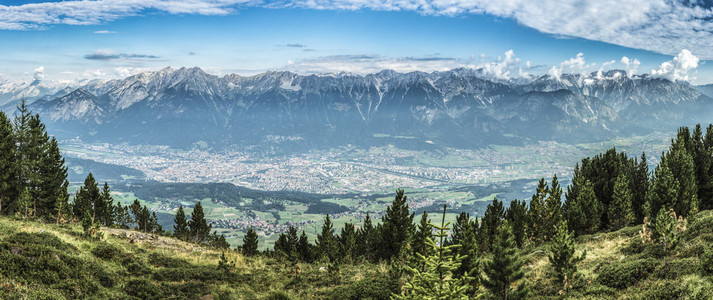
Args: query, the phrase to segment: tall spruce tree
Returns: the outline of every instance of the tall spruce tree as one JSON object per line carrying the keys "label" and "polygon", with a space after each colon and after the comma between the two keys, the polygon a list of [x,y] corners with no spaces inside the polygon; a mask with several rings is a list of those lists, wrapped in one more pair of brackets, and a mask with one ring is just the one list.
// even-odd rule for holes
{"label": "tall spruce tree", "polygon": [[356,247],[356,231],[354,225],[351,223],[346,223],[342,229],[338,239],[340,251],[342,262],[347,263],[353,263],[358,255]]}
{"label": "tall spruce tree", "polygon": [[631,207],[633,200],[633,196],[630,189],[631,186],[628,177],[622,172],[617,179],[617,183],[615,185],[612,200],[609,206],[609,211],[608,216],[609,222],[609,228],[612,230],[618,230],[633,223],[634,219],[634,213]]}
{"label": "tall spruce tree", "polygon": [[42,195],[39,199],[39,210],[38,214],[47,218],[57,218],[60,209],[59,204],[63,207],[67,207],[69,196],[67,189],[69,185],[67,178],[67,172],[68,168],[65,165],[65,160],[62,158],[56,138],[52,137],[49,142],[46,153],[43,157],[40,169],[42,179],[39,186]]}
{"label": "tall spruce tree", "polygon": [[258,254],[258,237],[252,226],[250,227],[247,232],[245,236],[243,237],[242,254],[249,257]]}
{"label": "tall spruce tree", "polygon": [[667,165],[673,176],[679,182],[678,195],[674,200],[672,208],[680,215],[686,217],[690,214],[694,213],[698,211],[698,189],[696,183],[694,161],[688,149],[693,147],[687,143],[690,143],[690,138],[686,139],[679,137],[679,140],[673,141],[670,151],[663,156],[661,163]]}
{"label": "tall spruce tree", "polygon": [[46,131],[45,126],[40,120],[39,115],[30,116],[27,138],[28,138],[25,156],[27,171],[25,181],[25,185],[29,190],[32,196],[33,216],[45,216],[48,209],[52,207],[56,198],[52,196],[51,192],[45,184],[47,179],[43,173],[45,158],[47,154],[49,145],[49,138]]}
{"label": "tall spruce tree", "polygon": [[512,234],[510,225],[506,222],[500,228],[498,233],[496,242],[493,246],[492,254],[488,260],[484,263],[484,270],[485,276],[482,281],[483,286],[492,294],[493,298],[506,300],[525,299],[528,297],[530,289],[526,282],[521,281],[524,275],[522,268],[525,262],[520,258],[514,238]]}
{"label": "tall spruce tree", "polygon": [[101,208],[102,202],[101,205],[100,191],[92,173],[89,173],[84,182],[83,186],[81,186],[75,196],[73,208],[74,217],[83,218],[85,210],[89,212],[92,219],[92,223],[96,223],[97,208]]}
{"label": "tall spruce tree", "polygon": [[566,221],[563,221],[559,224],[557,233],[553,238],[549,250],[550,253],[548,257],[555,276],[556,282],[562,284],[564,292],[565,291],[572,287],[577,271],[577,264],[585,258],[586,254],[586,250],[579,256],[575,256],[575,248],[574,233],[569,231]]}
{"label": "tall spruce tree", "polygon": [[323,224],[321,233],[317,235],[316,245],[318,253],[320,259],[329,259],[330,261],[334,261],[336,253],[337,243],[334,233],[333,225],[331,221],[329,214],[327,214]]}
{"label": "tall spruce tree", "polygon": [[646,194],[649,188],[649,171],[645,153],[642,152],[640,160],[636,162],[636,166],[633,172],[632,181],[632,209],[634,213],[634,222],[638,224],[642,223],[645,216],[644,210],[644,206],[646,202]]}
{"label": "tall spruce tree", "polygon": [[427,242],[428,238],[430,238],[432,234],[432,227],[426,211],[424,211],[422,215],[415,234],[413,238],[412,249],[415,253],[419,253],[424,256],[428,256],[429,254],[430,247]]}
{"label": "tall spruce tree", "polygon": [[604,208],[595,195],[593,184],[591,182],[580,177],[576,180],[585,180],[585,183],[577,183],[578,186],[575,199],[569,200],[568,198],[565,219],[577,235],[595,233],[600,227],[601,217],[600,219],[601,212]]}
{"label": "tall spruce tree", "polygon": [[470,297],[475,297],[478,293],[478,287],[480,280],[480,265],[478,244],[477,231],[478,224],[476,219],[467,218],[463,224],[461,237],[456,245],[461,245],[454,249],[455,254],[460,255],[461,259],[461,264],[453,272],[453,276],[462,280],[467,283],[469,287],[466,290],[466,294]]}
{"label": "tall spruce tree", "polygon": [[705,136],[703,140],[703,148],[702,154],[706,156],[709,165],[708,167],[707,174],[700,177],[707,177],[709,180],[702,179],[700,180],[704,181],[703,185],[699,186],[700,209],[713,209],[713,124],[709,124],[706,129]]}
{"label": "tall spruce tree", "polygon": [[112,214],[114,206],[113,203],[113,198],[111,195],[111,191],[107,182],[105,182],[101,191],[100,195],[100,199],[98,203],[102,205],[99,209],[100,221],[103,225],[108,227],[114,224],[113,214]]}
{"label": "tall spruce tree", "polygon": [[562,197],[563,191],[559,184],[558,178],[555,173],[550,186],[549,194],[545,201],[546,211],[546,223],[544,227],[547,231],[546,235],[548,238],[553,236],[555,234],[557,226],[559,225],[562,219],[561,207],[562,205]]}
{"label": "tall spruce tree", "polygon": [[549,187],[544,178],[541,178],[536,189],[536,193],[532,197],[530,204],[528,215],[528,222],[527,230],[530,240],[536,244],[542,243],[547,240],[547,235],[549,232],[549,228],[547,228],[548,213],[546,204],[545,202],[548,197],[549,191]]}
{"label": "tall spruce tree", "polygon": [[368,212],[364,219],[363,226],[359,230],[357,246],[359,250],[359,252],[363,254],[364,258],[369,261],[374,261],[375,257],[375,253],[376,249],[378,236],[377,237],[376,229],[373,225],[369,214]]}
{"label": "tall spruce tree", "polygon": [[679,183],[673,175],[667,165],[662,161],[656,168],[651,183],[650,187],[646,195],[647,201],[644,207],[644,211],[650,220],[654,218],[662,206],[674,207],[674,204],[679,194]]}
{"label": "tall spruce tree", "polygon": [[516,198],[515,200],[511,201],[510,205],[506,211],[505,218],[512,227],[513,235],[518,246],[518,247],[522,247],[525,241],[526,235],[525,228],[528,221],[528,215],[527,204],[524,200],[519,202]]}
{"label": "tall spruce tree", "polygon": [[4,112],[0,111],[0,215],[2,215],[4,211],[8,211],[8,208],[12,207],[12,203],[16,199],[17,191],[17,171],[15,145],[16,144],[15,135],[13,131],[12,125]]}
{"label": "tall spruce tree", "polygon": [[407,199],[402,189],[398,189],[394,200],[391,206],[387,207],[386,213],[382,218],[382,225],[380,244],[381,258],[388,260],[399,254],[404,246],[408,243],[415,232],[415,226],[413,223],[414,213],[409,213],[409,207],[407,203]]}
{"label": "tall spruce tree", "polygon": [[200,201],[194,207],[191,216],[191,218],[188,222],[190,238],[191,241],[197,244],[201,243],[207,238],[210,233],[212,228],[212,224],[208,224],[204,216],[204,212]]}
{"label": "tall spruce tree", "polygon": [[24,193],[29,184],[29,178],[32,171],[34,163],[29,160],[28,156],[31,152],[29,148],[30,140],[30,121],[32,117],[31,112],[24,99],[23,99],[17,107],[17,112],[14,117],[13,124],[15,135],[16,147],[14,152],[16,156],[15,161],[17,185],[16,185],[18,193]]}
{"label": "tall spruce tree", "polygon": [[174,237],[181,240],[185,240],[188,234],[188,226],[184,210],[181,204],[174,218],[174,222],[173,231]]}
{"label": "tall spruce tree", "polygon": [[502,223],[505,212],[503,203],[496,198],[494,198],[492,202],[488,205],[481,221],[480,227],[478,230],[478,249],[483,252],[489,252],[493,243],[494,243],[498,230]]}
{"label": "tall spruce tree", "polygon": [[312,261],[312,246],[309,242],[308,237],[305,232],[304,230],[303,230],[299,238],[297,245],[297,251],[299,255],[299,259],[303,261],[308,263]]}

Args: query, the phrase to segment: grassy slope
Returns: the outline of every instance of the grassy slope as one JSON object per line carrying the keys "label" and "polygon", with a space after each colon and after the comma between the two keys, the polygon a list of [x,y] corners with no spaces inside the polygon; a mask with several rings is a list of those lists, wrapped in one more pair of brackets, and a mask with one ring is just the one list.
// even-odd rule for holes
{"label": "grassy slope", "polygon": [[[219,299],[269,299],[279,294],[297,299],[314,298],[344,298],[371,292],[374,297],[388,295],[388,266],[384,264],[341,265],[340,285],[329,272],[320,270],[325,264],[300,264],[301,272],[298,278],[289,273],[294,268],[292,264],[265,257],[247,258],[232,251],[225,254],[236,267],[228,273],[218,269],[221,253],[168,238],[155,238],[132,231],[105,229],[102,241],[81,238],[79,225],[58,225],[0,219],[0,299],[52,299],[75,298],[145,299],[156,298],[195,299],[210,294]],[[559,286],[550,279],[546,245],[521,251],[526,262],[526,278],[537,298],[606,299],[712,299],[713,281],[701,275],[699,255],[713,242],[713,211],[703,211],[691,219],[683,241],[674,254],[669,255],[669,268],[664,268],[663,259],[656,247],[643,245],[638,238],[638,226],[626,228],[619,231],[579,237],[577,249],[587,251],[586,259],[580,264],[580,273],[572,290],[561,296]]]}

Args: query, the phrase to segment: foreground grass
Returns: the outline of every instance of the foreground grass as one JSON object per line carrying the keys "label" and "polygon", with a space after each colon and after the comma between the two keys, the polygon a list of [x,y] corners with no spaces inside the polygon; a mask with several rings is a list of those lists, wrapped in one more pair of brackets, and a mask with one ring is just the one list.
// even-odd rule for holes
{"label": "foreground grass", "polygon": [[[325,263],[300,264],[296,275],[295,264],[268,257],[245,257],[234,251],[225,252],[228,267],[220,268],[221,252],[169,238],[152,236],[128,230],[102,229],[103,237],[96,239],[83,238],[78,224],[59,225],[17,220],[0,217],[0,299],[299,299],[387,299],[391,291],[400,289],[389,277],[389,265],[367,263],[343,264],[337,272],[331,271]],[[713,211],[704,211],[689,219],[689,226],[677,251],[668,255],[668,265],[664,264],[664,256],[659,247],[643,244],[638,236],[639,226],[628,227],[618,231],[577,237],[577,252],[587,251],[586,259],[579,264],[579,273],[566,293],[561,284],[553,282],[547,256],[548,245],[525,249],[521,253],[526,262],[526,280],[532,288],[534,298],[543,299],[713,299],[713,278],[703,274],[700,256],[713,242]]]}

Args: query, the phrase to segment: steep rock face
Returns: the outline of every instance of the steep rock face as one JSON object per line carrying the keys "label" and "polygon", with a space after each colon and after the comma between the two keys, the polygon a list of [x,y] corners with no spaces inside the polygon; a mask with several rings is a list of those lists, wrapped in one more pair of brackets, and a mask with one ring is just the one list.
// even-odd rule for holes
{"label": "steep rock face", "polygon": [[[374,134],[407,135],[455,146],[476,146],[494,142],[517,142],[536,139],[589,140],[649,131],[669,126],[706,120],[713,107],[712,100],[689,85],[643,75],[630,77],[618,70],[588,74],[564,74],[558,78],[542,76],[526,84],[485,79],[482,70],[457,69],[445,72],[426,73],[422,72],[400,73],[388,70],[363,76],[345,74],[304,76],[288,72],[269,72],[247,77],[232,74],[221,77],[208,74],[197,68],[166,69],[142,73],[120,80],[90,82],[70,93],[60,90],[52,101],[39,101],[32,106],[48,118],[52,126],[88,139],[181,145],[202,141],[225,145],[258,143],[268,135],[301,136],[306,144],[319,147],[339,144],[369,142]],[[97,133],[89,138],[88,132]]]}

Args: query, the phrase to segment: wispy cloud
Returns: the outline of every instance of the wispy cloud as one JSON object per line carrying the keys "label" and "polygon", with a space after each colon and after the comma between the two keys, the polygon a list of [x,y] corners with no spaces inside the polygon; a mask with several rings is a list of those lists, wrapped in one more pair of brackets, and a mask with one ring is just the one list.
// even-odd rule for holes
{"label": "wispy cloud", "polygon": [[113,31],[103,30],[98,30],[100,31],[95,31],[92,33],[97,34],[114,34],[117,32]]}
{"label": "wispy cloud", "polygon": [[104,23],[130,16],[136,16],[151,10],[175,14],[228,15],[247,7],[296,8],[326,10],[352,10],[411,11],[426,15],[452,16],[484,13],[500,17],[513,19],[525,26],[556,36],[577,37],[672,55],[676,55],[683,49],[692,49],[705,59],[713,59],[713,10],[707,1],[673,0],[604,0],[592,1],[570,0],[501,0],[497,1],[485,0],[280,0],[274,1],[244,0],[85,0],[26,4],[20,5],[0,6],[0,29],[13,30],[39,29],[56,24],[83,25]]}
{"label": "wispy cloud", "polygon": [[107,61],[124,59],[125,60],[152,60],[159,59],[159,56],[142,54],[138,54],[118,53],[111,50],[98,50],[90,54],[84,56],[85,59],[94,60]]}
{"label": "wispy cloud", "polygon": [[284,45],[285,47],[298,48],[306,48],[307,46],[308,45],[297,43],[289,43]]}

